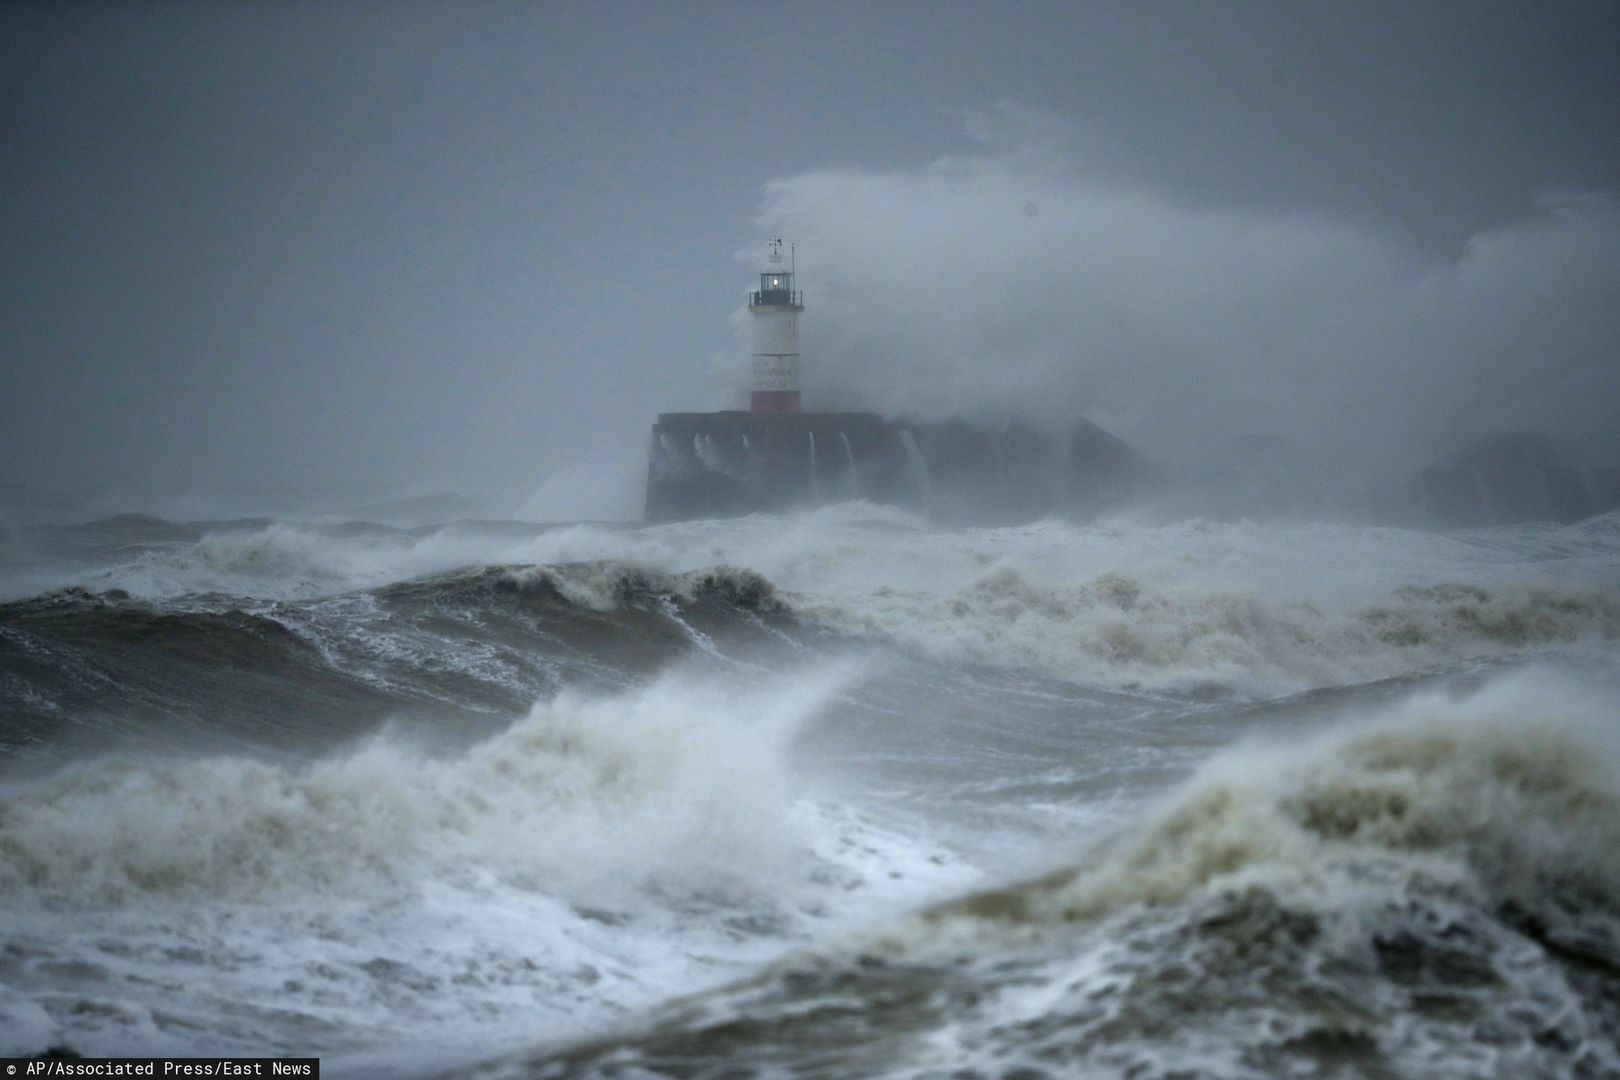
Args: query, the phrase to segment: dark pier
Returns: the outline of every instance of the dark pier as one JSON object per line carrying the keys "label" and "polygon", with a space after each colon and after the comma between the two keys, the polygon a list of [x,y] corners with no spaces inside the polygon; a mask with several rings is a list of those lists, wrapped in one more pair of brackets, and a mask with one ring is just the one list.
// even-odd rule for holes
{"label": "dark pier", "polygon": [[960,420],[926,423],[889,419],[874,413],[765,413],[761,412],[661,413],[652,431],[645,517],[652,522],[779,511],[793,506],[858,499],[913,508],[947,520],[999,522],[1029,520],[1056,512],[1089,517],[1142,487],[1155,474],[1152,466],[1125,443],[1085,420],[1063,435],[1053,435],[1023,424],[987,425]]}

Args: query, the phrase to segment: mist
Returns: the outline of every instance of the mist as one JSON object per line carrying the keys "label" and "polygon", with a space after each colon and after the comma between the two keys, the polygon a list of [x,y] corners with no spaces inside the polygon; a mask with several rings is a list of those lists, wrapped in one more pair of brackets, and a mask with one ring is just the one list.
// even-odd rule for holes
{"label": "mist", "polygon": [[57,517],[141,510],[173,516],[380,514],[403,499],[457,514],[561,519],[637,517],[649,424],[658,412],[738,407],[747,389],[741,297],[769,235],[795,243],[808,304],[803,334],[807,403],[926,417],[1023,415],[1050,424],[1085,415],[1164,462],[1203,458],[1250,434],[1285,436],[1299,453],[1386,471],[1441,461],[1480,431],[1527,427],[1569,437],[1584,459],[1616,460],[1616,192],[1620,192],[1620,16],[1607,4],[1480,5],[1465,14],[1394,3],[1337,9],[1260,1],[1218,6],[1029,4],[999,11],[957,3],[758,10],[748,5],[555,7],[465,4],[9,6],[0,16],[1,189],[0,509]]}
{"label": "mist", "polygon": [[77,0],[0,6],[0,1059],[297,1062],[336,1079],[750,1074],[856,1080],[949,1076],[1477,1075],[1620,1077],[1620,532],[1620,8],[1614,0],[843,0],[771,5],[728,0]]}
{"label": "mist", "polygon": [[1055,425],[1085,416],[1167,462],[1207,461],[1235,452],[1246,436],[1279,436],[1303,459],[1388,471],[1438,464],[1486,431],[1535,430],[1562,436],[1585,461],[1620,461],[1620,204],[1606,193],[1546,192],[1522,219],[1480,232],[1453,259],[1353,224],[1298,212],[1195,208],[1161,193],[1097,178],[1062,117],[1007,103],[966,117],[980,148],[909,170],[831,169],[775,180],[766,186],[760,229],[801,243],[800,277],[811,299],[805,319],[815,388],[827,402],[921,416],[1025,417]]}

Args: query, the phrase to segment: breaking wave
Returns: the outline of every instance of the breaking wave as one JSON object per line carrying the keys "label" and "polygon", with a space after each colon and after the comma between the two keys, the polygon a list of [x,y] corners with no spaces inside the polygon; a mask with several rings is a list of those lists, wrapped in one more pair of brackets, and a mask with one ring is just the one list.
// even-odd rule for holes
{"label": "breaking wave", "polygon": [[1040,580],[1013,568],[999,568],[951,595],[882,590],[860,601],[798,595],[790,598],[793,611],[838,632],[887,638],[937,660],[1029,669],[1053,677],[1106,687],[1180,691],[1227,690],[1262,696],[1385,678],[1466,659],[1522,654],[1549,647],[1620,641],[1620,593],[1608,587],[1542,584],[1402,586],[1376,604],[1347,611],[1324,604],[1270,601],[1257,594],[1184,586],[1156,586],[1113,572],[1076,586]]}
{"label": "breaking wave", "polygon": [[[794,514],[630,528],[585,524],[551,528],[510,523],[462,523],[409,531],[351,522],[347,527],[231,522],[199,533],[153,520],[139,523],[149,541],[124,545],[97,571],[66,563],[62,572],[162,607],[242,608],[320,638],[304,611],[360,610],[355,596],[384,607],[454,608],[457,619],[518,611],[622,612],[667,607],[793,616],[805,627],[889,642],[933,660],[1028,670],[1101,688],[1269,695],[1394,676],[1477,657],[1505,656],[1620,638],[1620,592],[1613,586],[1620,557],[1613,514],[1570,526],[1535,525],[1449,534],[1325,524],[1276,525],[1190,521],[1152,525],[1121,519],[1084,526],[1054,520],[1007,528],[939,531],[894,510],[847,503]],[[463,634],[459,656],[484,646]]]}
{"label": "breaking wave", "polygon": [[[1323,525],[1106,522],[945,531],[897,513],[850,505],[796,514],[642,527],[472,522],[418,529],[244,521],[185,525],[130,518],[23,534],[0,577],[0,622],[0,908],[0,1050],[375,1053],[377,1075],[424,1069],[423,1047],[440,1046],[447,1066],[542,1038],[592,1037],[497,1064],[498,1075],[720,1075],[738,1065],[782,1076],[1508,1076],[1593,1078],[1620,1075],[1620,895],[1614,656],[1620,632],[1616,519],[1443,534]],[[634,1021],[628,1011],[742,978]],[[1259,730],[1287,743],[1217,749]],[[1319,727],[1342,709],[1360,714],[1325,737]]]}
{"label": "breaking wave", "polygon": [[1036,578],[1074,584],[1110,571],[1135,579],[1317,600],[1386,591],[1401,583],[1453,580],[1490,585],[1540,565],[1560,579],[1611,580],[1620,541],[1612,513],[1572,526],[1518,526],[1451,534],[1320,523],[1287,525],[1193,520],[1151,524],[1124,517],[1087,525],[1051,520],[1012,527],[942,531],[894,508],[847,502],[793,513],[633,528],[600,524],[545,526],[511,522],[463,522],[406,530],[361,522],[327,525],[250,521],[180,525],[155,519],[115,520],[61,528],[27,538],[35,552],[28,567],[0,564],[0,598],[12,598],[71,583],[157,600],[212,591],[253,598],[308,599],[484,565],[554,565],[613,560],[681,572],[719,563],[751,567],[789,591],[852,598],[886,588],[949,594],[966,588],[991,568],[1014,567]]}
{"label": "breaking wave", "polygon": [[1046,876],[935,907],[889,928],[801,955],[738,987],[664,1009],[640,1032],[529,1057],[523,1075],[716,1074],[724,1061],[746,1060],[776,1076],[1073,1075],[1272,1077],[1283,1075],[1605,1077],[1620,1069],[1620,775],[1613,688],[1536,668],[1499,679],[1469,697],[1429,694],[1312,743],[1228,750],[1156,809]]}
{"label": "breaking wave", "polygon": [[695,651],[716,651],[716,639],[742,646],[772,638],[762,620],[779,618],[781,606],[768,582],[751,572],[722,567],[676,575],[623,562],[550,567],[485,567],[445,573],[376,589],[301,601],[257,601],[212,593],[159,602],[73,587],[0,606],[0,708],[12,714],[0,746],[50,743],[72,727],[98,727],[101,717],[116,717],[115,732],[186,741],[184,731],[246,734],[284,746],[330,747],[399,714],[518,715],[537,697],[568,685],[602,688],[621,684]]}
{"label": "breaking wave", "polygon": [[782,609],[773,585],[757,572],[725,565],[675,573],[640,564],[609,560],[556,566],[506,566],[478,568],[435,575],[381,590],[382,595],[411,595],[435,604],[474,595],[493,598],[504,594],[554,600],[601,612],[616,611],[635,606],[659,605],[675,602],[685,605],[711,603],[742,611],[777,611]]}
{"label": "breaking wave", "polygon": [[315,893],[357,893],[472,868],[549,892],[643,879],[650,873],[744,889],[794,845],[790,785],[781,765],[785,742],[847,678],[842,672],[824,672],[748,693],[670,674],[635,692],[610,698],[561,693],[500,734],[457,755],[433,753],[385,733],[348,752],[301,766],[234,757],[176,760],[103,759],[76,764],[42,780],[9,783],[0,793],[0,903],[119,904],[147,896],[265,901]]}
{"label": "breaking wave", "polygon": [[1608,688],[1589,687],[1546,670],[1532,669],[1501,677],[1466,697],[1439,692],[1422,693],[1369,722],[1335,731],[1309,744],[1240,747],[1219,755],[1147,820],[1101,844],[1082,864],[1004,893],[986,893],[931,916],[1014,923],[1059,923],[1099,917],[1131,904],[1174,905],[1216,882],[1227,889],[1255,884],[1335,904],[1360,882],[1377,883],[1398,866],[1401,876],[1464,890],[1480,902],[1535,911],[1561,899],[1592,903],[1604,914],[1620,915],[1620,762],[1610,747],[1620,725]]}
{"label": "breaking wave", "polygon": [[1620,636],[1620,592],[1600,584],[1404,585],[1370,603],[1282,601],[1250,591],[1158,584],[1112,572],[1076,585],[1054,582],[1011,566],[998,567],[951,594],[885,588],[844,596],[783,591],[757,571],[725,565],[677,573],[636,562],[607,560],[577,564],[464,568],[366,590],[306,600],[255,601],[206,593],[164,602],[74,588],[0,606],[0,699],[19,719],[6,739],[48,739],[64,713],[116,709],[128,718],[188,715],[203,729],[235,709],[313,739],[349,737],[388,713],[430,706],[512,715],[564,685],[612,686],[695,652],[738,657],[874,639],[932,662],[1016,669],[1102,689],[1263,697],[1401,676],[1480,658],[1523,657],[1554,649],[1611,649]]}

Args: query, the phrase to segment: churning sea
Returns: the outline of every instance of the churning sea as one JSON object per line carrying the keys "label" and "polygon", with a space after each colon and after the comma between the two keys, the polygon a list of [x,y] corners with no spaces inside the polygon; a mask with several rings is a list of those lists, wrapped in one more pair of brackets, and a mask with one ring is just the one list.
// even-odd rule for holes
{"label": "churning sea", "polygon": [[644,527],[461,522],[415,528],[267,520],[188,524],[138,517],[9,531],[0,542],[0,1053],[319,1055],[328,1076],[623,1077],[1595,1078],[1620,1076],[1620,516],[1449,533],[1318,523],[1110,520],[950,530],[892,508],[852,503],[781,515]]}

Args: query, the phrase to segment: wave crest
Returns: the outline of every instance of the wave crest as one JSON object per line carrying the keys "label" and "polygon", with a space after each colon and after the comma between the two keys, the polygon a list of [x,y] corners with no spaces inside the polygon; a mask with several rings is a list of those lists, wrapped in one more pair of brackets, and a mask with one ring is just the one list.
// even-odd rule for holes
{"label": "wave crest", "polygon": [[674,601],[685,604],[710,603],[741,611],[773,612],[783,608],[772,583],[755,571],[729,566],[718,566],[675,574],[642,564],[611,560],[588,563],[522,568],[508,568],[496,572],[502,586],[522,590],[536,588],[549,591],[575,605],[599,611],[612,611],[634,606]]}
{"label": "wave crest", "polygon": [[102,760],[73,766],[45,779],[8,785],[0,794],[0,897],[9,902],[104,904],[155,896],[257,900],[320,892],[350,893],[413,881],[422,874],[488,872],[545,889],[593,888],[615,880],[638,881],[650,873],[742,887],[791,842],[782,746],[846,677],[838,671],[775,684],[768,693],[742,694],[670,673],[640,691],[603,699],[563,693],[502,733],[460,755],[436,758],[383,734],[351,752],[299,767],[233,757],[180,761]]}
{"label": "wave crest", "polygon": [[[1593,687],[1546,670],[1526,670],[1465,697],[1426,695],[1311,745],[1229,750],[1153,812],[1046,876],[937,906],[896,924],[786,959],[757,978],[665,1008],[640,1029],[528,1058],[530,1075],[599,1075],[640,1069],[707,1075],[741,1059],[785,1076],[1082,1075],[1264,1077],[1305,1075],[1607,1077],[1620,1068],[1620,798],[1612,686]],[[509,1061],[476,1075],[509,1075]]]}
{"label": "wave crest", "polygon": [[1472,891],[1493,905],[1508,900],[1527,909],[1545,906],[1552,894],[1588,897],[1620,916],[1620,766],[1593,736],[1613,727],[1612,702],[1576,699],[1542,671],[1497,680],[1470,698],[1423,694],[1369,727],[1338,734],[1309,749],[1235,750],[1215,760],[1151,820],[1111,839],[1083,863],[1004,892],[983,894],[940,912],[1011,921],[1062,922],[1098,917],[1131,904],[1174,905],[1202,888],[1266,880],[1294,891],[1328,886],[1335,897],[1399,864],[1409,873]]}
{"label": "wave crest", "polygon": [[1601,586],[1515,584],[1491,589],[1464,584],[1398,588],[1383,602],[1360,611],[1332,612],[1310,603],[1269,601],[1255,594],[1181,586],[1153,586],[1124,574],[1108,573],[1080,585],[1054,584],[1005,566],[984,575],[963,590],[949,596],[882,590],[857,601],[795,595],[790,603],[795,612],[843,632],[886,637],[935,659],[1028,669],[1055,677],[1111,687],[1175,690],[1228,689],[1246,693],[1271,694],[1384,678],[1473,657],[1504,655],[1550,646],[1620,640],[1620,593]]}

